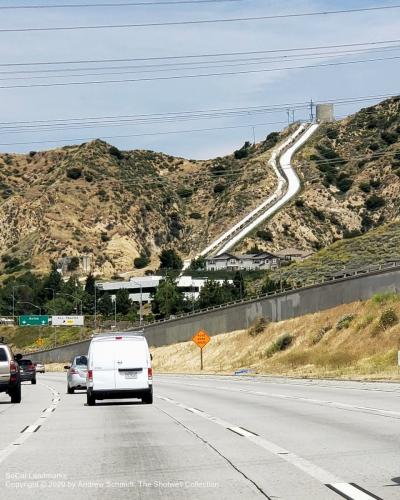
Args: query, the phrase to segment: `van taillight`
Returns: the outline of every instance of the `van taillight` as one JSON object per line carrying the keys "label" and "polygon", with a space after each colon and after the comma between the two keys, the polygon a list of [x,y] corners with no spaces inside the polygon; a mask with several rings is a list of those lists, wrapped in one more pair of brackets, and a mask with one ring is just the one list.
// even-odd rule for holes
{"label": "van taillight", "polygon": [[16,362],[12,360],[10,362],[10,372],[13,373],[17,373],[18,371],[18,366]]}
{"label": "van taillight", "polygon": [[88,379],[91,380],[93,379],[93,374],[92,370],[88,370],[87,373]]}
{"label": "van taillight", "polygon": [[114,338],[117,340],[122,340],[123,337],[122,336],[118,336]]}
{"label": "van taillight", "polygon": [[153,373],[153,372],[152,368],[148,368],[148,378],[151,379],[152,379]]}

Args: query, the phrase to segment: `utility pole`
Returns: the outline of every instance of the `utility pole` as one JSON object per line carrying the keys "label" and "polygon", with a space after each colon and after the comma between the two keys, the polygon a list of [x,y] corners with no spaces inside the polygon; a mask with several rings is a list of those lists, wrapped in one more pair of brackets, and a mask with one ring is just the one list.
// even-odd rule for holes
{"label": "utility pole", "polygon": [[310,121],[313,122],[314,120],[314,104],[312,99],[311,98],[310,105]]}
{"label": "utility pole", "polygon": [[287,115],[288,125],[290,125],[290,109],[287,109],[286,111]]}
{"label": "utility pole", "polygon": [[295,111],[293,108],[292,113],[292,123],[296,122],[295,121]]}
{"label": "utility pole", "polygon": [[116,329],[117,323],[117,297],[115,294],[114,303],[114,323]]}
{"label": "utility pole", "polygon": [[255,147],[256,141],[255,132],[255,128],[254,126],[252,127],[253,133],[253,144]]}

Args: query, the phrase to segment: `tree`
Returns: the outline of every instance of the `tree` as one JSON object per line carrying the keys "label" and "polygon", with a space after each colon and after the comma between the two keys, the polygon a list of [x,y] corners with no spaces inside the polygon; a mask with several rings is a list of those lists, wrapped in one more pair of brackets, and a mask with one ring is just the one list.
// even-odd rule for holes
{"label": "tree", "polygon": [[111,315],[114,309],[114,306],[109,293],[105,292],[101,297],[99,301],[99,310],[102,315],[107,316]]}
{"label": "tree", "polygon": [[43,284],[43,290],[45,295],[48,300],[53,298],[53,289],[55,294],[56,293],[61,291],[62,283],[62,278],[60,274],[57,270],[56,262],[51,262],[51,270],[49,274],[45,278]]}
{"label": "tree", "polygon": [[233,285],[236,291],[238,298],[244,298],[246,293],[244,280],[243,276],[241,272],[237,271],[235,274],[233,281]]}
{"label": "tree", "polygon": [[95,295],[95,279],[93,275],[93,274],[90,273],[87,277],[86,279],[85,286],[84,290],[90,295]]}
{"label": "tree", "polygon": [[145,267],[150,263],[150,259],[149,258],[145,253],[141,253],[140,256],[134,259],[134,267],[138,269],[141,269]]}
{"label": "tree", "polygon": [[206,262],[205,257],[201,256],[196,259],[194,259],[191,261],[190,268],[192,270],[204,270],[206,267]]}
{"label": "tree", "polygon": [[164,249],[160,255],[160,269],[171,269],[180,270],[183,266],[183,262],[181,258],[174,249]]}
{"label": "tree", "polygon": [[183,309],[184,301],[182,292],[180,292],[175,283],[171,278],[168,277],[161,281],[154,296],[152,304],[152,312],[159,317],[164,317],[168,318],[171,314],[175,314]]}
{"label": "tree", "polygon": [[68,271],[72,272],[73,271],[77,270],[79,267],[79,257],[75,256],[73,256],[67,266]]}
{"label": "tree", "polygon": [[44,305],[44,309],[48,314],[55,315],[68,315],[76,313],[76,302],[73,302],[72,296],[71,298],[60,296],[52,300],[48,300]]}
{"label": "tree", "polygon": [[121,289],[117,291],[116,296],[116,306],[118,314],[127,315],[132,308],[132,302],[129,297],[129,293],[127,289]]}

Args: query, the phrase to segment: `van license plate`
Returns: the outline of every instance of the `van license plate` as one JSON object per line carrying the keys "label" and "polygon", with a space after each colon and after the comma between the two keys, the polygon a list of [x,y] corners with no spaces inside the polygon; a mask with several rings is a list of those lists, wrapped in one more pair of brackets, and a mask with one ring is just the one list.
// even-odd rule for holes
{"label": "van license plate", "polygon": [[124,372],[126,380],[127,379],[136,379],[137,377],[137,372],[133,371],[126,371],[128,372]]}

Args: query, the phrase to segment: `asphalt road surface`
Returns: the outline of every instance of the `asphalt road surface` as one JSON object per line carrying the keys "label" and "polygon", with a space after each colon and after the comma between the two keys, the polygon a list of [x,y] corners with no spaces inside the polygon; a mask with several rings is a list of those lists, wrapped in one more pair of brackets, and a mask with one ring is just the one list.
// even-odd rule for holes
{"label": "asphalt road surface", "polygon": [[155,405],[142,405],[136,400],[99,402],[95,407],[86,407],[84,392],[66,395],[66,375],[59,372],[38,376],[38,385],[23,384],[23,404],[13,406],[6,395],[0,393],[0,499],[8,499],[158,499],[257,499],[324,500],[345,498],[364,500],[373,498],[400,499],[400,384],[292,380],[264,378],[159,375],[155,377]]}

